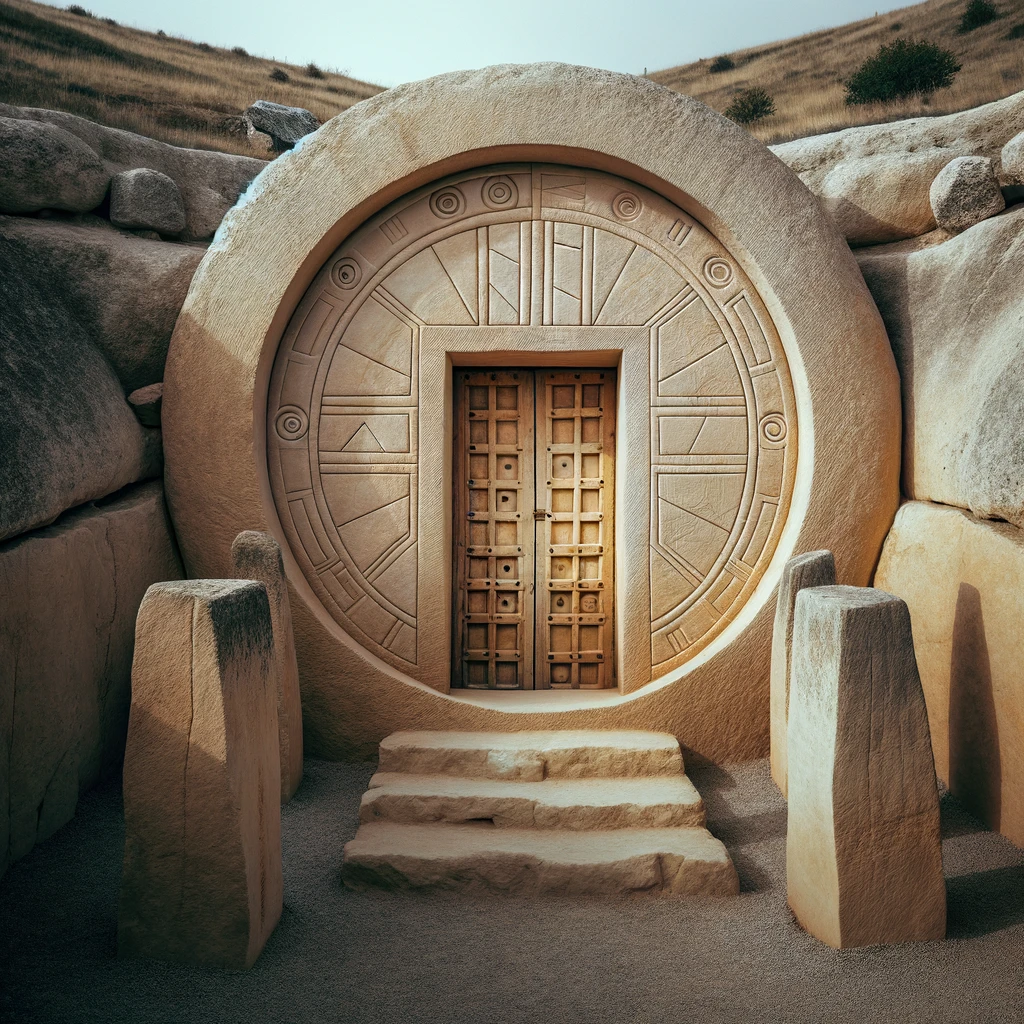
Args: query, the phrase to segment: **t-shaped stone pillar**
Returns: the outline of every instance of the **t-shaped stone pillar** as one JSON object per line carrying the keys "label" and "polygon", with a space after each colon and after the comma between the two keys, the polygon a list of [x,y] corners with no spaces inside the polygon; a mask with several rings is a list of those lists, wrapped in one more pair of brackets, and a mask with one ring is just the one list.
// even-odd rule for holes
{"label": "t-shaped stone pillar", "polygon": [[138,612],[132,679],[132,698],[123,780],[126,841],[118,924],[118,953],[232,968],[246,968],[254,962],[281,916],[283,891],[275,657],[270,612],[265,586],[250,580],[196,580],[151,585]]}
{"label": "t-shaped stone pillar", "polygon": [[837,948],[944,938],[947,900],[942,868],[938,793],[925,703],[916,663],[908,608],[902,600],[879,590],[838,586],[802,590],[796,600],[788,739],[788,784],[787,883],[789,904],[800,924],[813,936]]}

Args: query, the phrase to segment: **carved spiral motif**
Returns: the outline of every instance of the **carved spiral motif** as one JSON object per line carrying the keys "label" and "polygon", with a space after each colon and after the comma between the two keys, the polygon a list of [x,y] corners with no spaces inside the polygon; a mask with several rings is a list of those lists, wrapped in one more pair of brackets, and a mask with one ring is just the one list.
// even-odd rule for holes
{"label": "carved spiral motif", "polygon": [[305,435],[308,429],[308,417],[304,410],[296,406],[284,406],[279,411],[275,419],[275,429],[279,436],[286,440],[296,440]]}
{"label": "carved spiral motif", "polygon": [[347,257],[336,261],[331,270],[331,277],[334,284],[341,289],[349,290],[357,286],[362,278],[362,269],[354,259]]}
{"label": "carved spiral motif", "polygon": [[465,208],[465,199],[461,190],[454,186],[450,186],[437,191],[430,196],[429,205],[432,212],[439,217],[446,218],[454,217],[462,213]]}
{"label": "carved spiral motif", "polygon": [[770,413],[761,418],[759,425],[759,432],[761,440],[761,446],[770,448],[779,447],[785,442],[788,430],[786,421],[782,414],[776,413]]}
{"label": "carved spiral motif", "polygon": [[642,200],[632,192],[622,191],[614,198],[611,205],[613,213],[622,221],[633,221],[639,216],[643,208]]}
{"label": "carved spiral motif", "polygon": [[504,209],[514,207],[518,201],[518,189],[514,181],[507,176],[502,175],[489,178],[485,180],[482,190],[482,197],[486,205],[492,209]]}
{"label": "carved spiral motif", "polygon": [[721,288],[727,286],[733,279],[733,269],[728,261],[720,257],[712,257],[705,262],[703,272],[706,279],[712,286]]}

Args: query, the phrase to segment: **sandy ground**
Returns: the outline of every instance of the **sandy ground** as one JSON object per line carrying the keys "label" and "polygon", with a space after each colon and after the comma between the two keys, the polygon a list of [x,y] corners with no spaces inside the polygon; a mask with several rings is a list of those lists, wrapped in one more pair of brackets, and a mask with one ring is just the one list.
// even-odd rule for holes
{"label": "sandy ground", "polygon": [[743,892],[732,899],[691,900],[644,896],[616,899],[532,898],[445,893],[349,892],[338,883],[342,845],[355,832],[358,801],[374,766],[310,762],[302,788],[284,813],[285,911],[280,925],[251,972],[235,973],[116,958],[116,913],[123,834],[119,786],[110,783],[85,796],[74,821],[10,870],[0,884],[0,1020],[16,1022],[354,1022],[381,1024],[500,1022],[647,1024],[738,1022],[1002,1022],[1024,1021],[1024,854],[999,836],[985,831],[946,796],[943,802],[944,857],[949,897],[949,935],[945,942],[836,952],[814,941],[797,928],[785,905],[785,807],[761,763],[691,773],[708,806],[710,828],[728,844],[741,875]]}

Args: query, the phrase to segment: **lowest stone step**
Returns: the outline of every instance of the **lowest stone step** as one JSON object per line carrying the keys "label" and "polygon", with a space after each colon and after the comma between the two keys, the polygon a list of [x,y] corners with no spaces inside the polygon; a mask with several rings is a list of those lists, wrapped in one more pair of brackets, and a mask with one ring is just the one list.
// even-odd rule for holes
{"label": "lowest stone step", "polygon": [[636,892],[658,892],[679,895],[735,895],[739,890],[737,874],[725,846],[703,828],[652,828],[582,831],[500,828],[482,824],[404,824],[368,821],[360,826],[357,836],[345,846],[342,879],[349,888],[360,889],[375,885],[393,888],[479,888],[503,892],[608,895]]}
{"label": "lowest stone step", "polygon": [[616,779],[551,779],[541,782],[523,782],[443,776],[424,776],[399,773],[378,773],[373,777],[360,805],[361,822],[385,821],[398,823],[465,822],[484,820],[498,827],[583,830],[633,828],[702,827],[706,819],[701,797],[686,775]]}
{"label": "lowest stone step", "polygon": [[683,773],[683,761],[677,740],[671,734],[643,731],[560,730],[507,733],[422,731],[403,731],[390,734],[380,744],[380,772],[419,775],[445,775],[515,781],[538,782],[548,778],[582,779],[587,778],[677,776]]}

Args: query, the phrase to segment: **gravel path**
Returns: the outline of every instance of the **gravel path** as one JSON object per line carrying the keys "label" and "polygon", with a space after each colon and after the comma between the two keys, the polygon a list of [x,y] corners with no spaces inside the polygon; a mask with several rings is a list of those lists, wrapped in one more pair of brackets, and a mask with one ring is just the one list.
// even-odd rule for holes
{"label": "gravel path", "polygon": [[116,913],[123,835],[119,785],[109,783],[84,797],[75,820],[11,869],[0,883],[0,1020],[15,1022],[145,1022],[149,1024],[319,1022],[394,1024],[518,1024],[682,1024],[820,1022],[963,1024],[1024,1020],[1024,853],[969,819],[948,796],[943,800],[944,858],[949,894],[949,936],[945,942],[836,952],[807,937],[794,923],[785,905],[785,805],[768,778],[766,762],[693,771],[692,778],[708,804],[710,828],[731,848],[744,892],[728,900],[517,898],[477,894],[351,893],[337,881],[342,845],[355,831],[357,804],[374,766],[308,761],[302,788],[284,813],[285,911],[280,925],[251,972],[227,972],[116,958]]}

